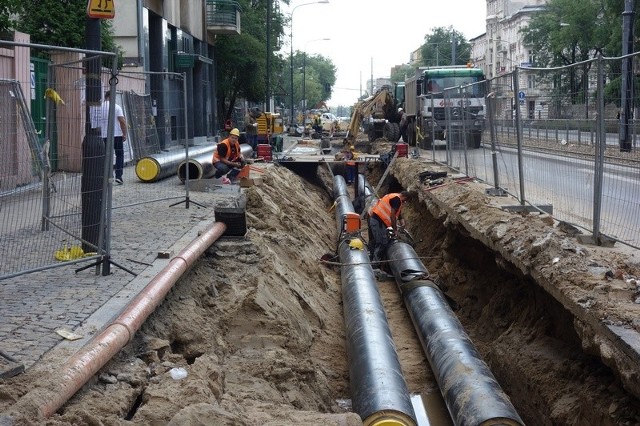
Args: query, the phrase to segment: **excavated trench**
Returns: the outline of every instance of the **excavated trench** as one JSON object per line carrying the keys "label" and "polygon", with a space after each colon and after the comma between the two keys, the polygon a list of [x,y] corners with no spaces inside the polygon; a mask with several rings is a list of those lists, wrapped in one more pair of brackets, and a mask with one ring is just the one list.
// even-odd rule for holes
{"label": "excavated trench", "polygon": [[[272,170],[263,184],[248,189],[247,219],[249,230],[246,239],[218,241],[172,291],[129,346],[63,408],[50,424],[83,423],[101,421],[113,424],[190,424],[205,419],[219,425],[359,424],[358,417],[348,412],[350,393],[340,286],[339,268],[321,265],[321,254],[334,250],[337,237],[331,211],[331,176],[325,166],[310,171],[298,166],[297,174],[280,167]],[[614,374],[596,358],[584,353],[570,313],[532,280],[472,237],[452,218],[433,203],[413,202],[404,209],[417,254],[448,298],[462,324],[526,425],[640,424],[640,403],[626,392]],[[435,401],[436,410],[443,405],[433,376],[393,281],[379,281],[379,288],[409,391]],[[367,167],[367,180],[377,183],[383,173],[375,164]],[[380,193],[403,189],[392,175]],[[189,375],[184,380],[174,376],[181,368]]]}

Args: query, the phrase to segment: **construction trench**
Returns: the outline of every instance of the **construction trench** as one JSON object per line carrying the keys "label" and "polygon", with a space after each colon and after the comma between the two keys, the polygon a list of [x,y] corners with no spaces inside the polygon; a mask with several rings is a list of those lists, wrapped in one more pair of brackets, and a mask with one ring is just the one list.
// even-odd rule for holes
{"label": "construction trench", "polygon": [[[460,205],[437,200],[421,188],[409,159],[399,162],[386,177],[379,194],[407,189],[417,195],[403,210],[414,245],[400,241],[389,248],[391,275],[385,279],[374,274],[365,251],[349,249],[348,241],[360,235],[344,231],[343,217],[354,210],[354,192],[370,192],[385,172],[377,161],[364,166],[355,186],[345,185],[340,166],[292,164],[268,169],[261,184],[247,189],[246,237],[218,239],[176,284],[126,347],[45,422],[49,424],[137,424],[296,425],[305,424],[344,425],[479,424],[582,425],[640,425],[640,405],[628,377],[612,369],[588,346],[576,315],[545,290],[533,277],[473,236],[456,212],[467,213]],[[337,255],[336,264],[319,261],[328,252]],[[465,194],[465,209],[473,209],[474,197]],[[450,192],[467,190],[462,185],[452,184]],[[365,220],[361,236],[366,239]],[[478,216],[491,217],[491,210]]]}

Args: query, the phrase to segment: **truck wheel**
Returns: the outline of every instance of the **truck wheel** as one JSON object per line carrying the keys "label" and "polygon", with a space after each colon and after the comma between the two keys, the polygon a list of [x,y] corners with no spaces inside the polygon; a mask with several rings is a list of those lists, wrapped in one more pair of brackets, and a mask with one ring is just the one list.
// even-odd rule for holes
{"label": "truck wheel", "polygon": [[401,136],[400,131],[400,127],[398,123],[391,123],[393,124],[394,132],[394,137],[393,142],[398,142]]}
{"label": "truck wheel", "polygon": [[376,132],[374,126],[370,126],[370,127],[367,133],[369,142],[374,142],[376,139]]}
{"label": "truck wheel", "polygon": [[390,122],[386,122],[382,130],[383,130],[383,137],[385,138],[390,142],[395,142],[394,138],[395,136],[394,125],[395,124]]}
{"label": "truck wheel", "polygon": [[468,137],[467,146],[470,148],[475,149],[479,149],[481,144],[482,134],[480,133],[472,133],[467,136]]}

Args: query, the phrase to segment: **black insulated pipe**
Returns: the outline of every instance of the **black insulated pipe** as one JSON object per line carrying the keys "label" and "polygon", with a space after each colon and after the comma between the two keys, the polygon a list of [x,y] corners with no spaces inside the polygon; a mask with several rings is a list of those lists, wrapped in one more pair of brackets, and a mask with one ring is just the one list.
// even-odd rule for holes
{"label": "black insulated pipe", "polygon": [[[406,383],[404,379],[383,306],[378,292],[376,279],[371,267],[367,251],[363,249],[352,249],[349,244],[350,236],[346,236],[339,244],[338,251],[341,264],[341,277],[347,353],[349,361],[349,369],[353,410],[363,419],[363,423],[368,426],[399,425],[416,425],[416,419]],[[353,206],[346,192],[346,184],[343,177],[336,175],[334,179],[334,195],[336,195],[336,218],[340,227],[338,233],[342,236],[342,218],[345,213],[353,213]]]}
{"label": "black insulated pipe", "polygon": [[421,342],[425,354],[434,373],[448,409],[456,425],[525,425],[515,409],[473,344],[442,293],[433,282],[427,279],[428,272],[410,245],[396,240],[387,249],[389,264]]}

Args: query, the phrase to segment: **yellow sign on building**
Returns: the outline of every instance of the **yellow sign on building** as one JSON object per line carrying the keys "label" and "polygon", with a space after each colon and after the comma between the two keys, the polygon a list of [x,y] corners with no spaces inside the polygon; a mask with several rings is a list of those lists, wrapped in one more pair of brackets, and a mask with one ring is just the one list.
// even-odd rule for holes
{"label": "yellow sign on building", "polygon": [[114,0],[88,0],[87,9],[87,14],[90,18],[103,19],[113,19],[115,15],[115,5]]}

